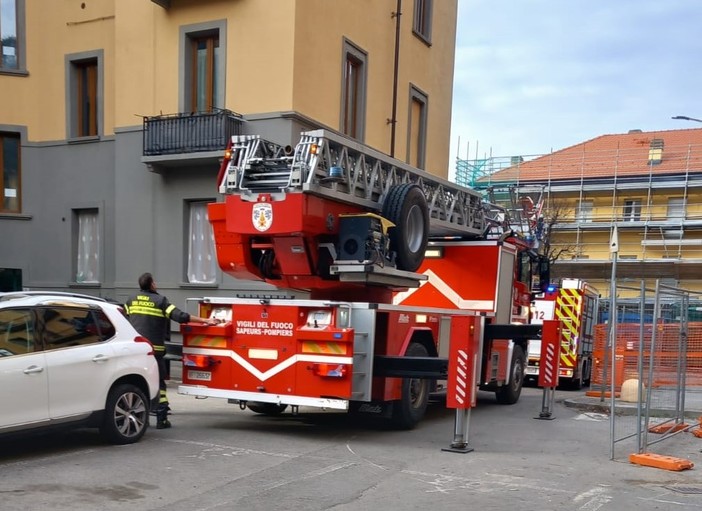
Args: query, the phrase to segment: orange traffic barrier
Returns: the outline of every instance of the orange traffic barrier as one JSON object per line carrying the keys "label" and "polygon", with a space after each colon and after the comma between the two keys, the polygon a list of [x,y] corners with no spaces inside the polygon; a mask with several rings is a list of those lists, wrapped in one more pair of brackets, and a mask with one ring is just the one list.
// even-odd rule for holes
{"label": "orange traffic barrier", "polygon": [[691,469],[694,465],[690,460],[668,456],[649,453],[643,453],[639,454],[631,454],[629,458],[630,463],[673,471],[681,471],[687,469]]}
{"label": "orange traffic barrier", "polygon": [[650,426],[648,430],[649,432],[657,434],[665,434],[672,433],[687,429],[690,427],[684,423],[679,423],[677,424],[662,424]]}

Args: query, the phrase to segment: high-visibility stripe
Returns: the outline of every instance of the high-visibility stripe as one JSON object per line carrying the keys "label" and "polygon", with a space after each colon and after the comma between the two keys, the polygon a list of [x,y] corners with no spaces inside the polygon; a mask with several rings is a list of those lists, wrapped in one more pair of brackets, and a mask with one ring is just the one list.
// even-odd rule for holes
{"label": "high-visibility stripe", "polygon": [[191,346],[205,347],[218,348],[226,348],[226,338],[219,336],[206,336],[200,335],[198,336],[189,337],[186,342],[186,345]]}
{"label": "high-visibility stripe", "polygon": [[578,335],[580,330],[581,320],[579,312],[581,308],[582,298],[577,289],[561,289],[556,300],[555,317],[562,321],[561,338],[561,349],[560,358],[562,366],[568,368],[574,367],[577,356],[578,345],[579,341]]}
{"label": "high-visibility stripe", "polygon": [[171,312],[176,308],[175,305],[172,304],[168,306],[165,312],[165,314],[167,317],[170,316]]}
{"label": "high-visibility stripe", "polygon": [[139,314],[152,316],[159,317],[164,317],[164,312],[158,309],[146,307],[135,306],[129,309],[129,315]]}
{"label": "high-visibility stripe", "polygon": [[343,355],[347,354],[347,347],[345,343],[328,342],[302,341],[301,353],[333,354],[336,355]]}
{"label": "high-visibility stripe", "polygon": [[156,351],[165,351],[167,347],[159,345],[154,345],[153,348]]}

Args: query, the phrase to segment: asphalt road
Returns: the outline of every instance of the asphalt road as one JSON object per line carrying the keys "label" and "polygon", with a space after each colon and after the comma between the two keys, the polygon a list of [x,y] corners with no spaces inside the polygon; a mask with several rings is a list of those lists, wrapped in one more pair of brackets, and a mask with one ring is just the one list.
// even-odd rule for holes
{"label": "asphalt road", "polygon": [[[173,428],[168,430],[150,429],[139,444],[128,446],[105,446],[94,431],[86,430],[11,441],[0,441],[0,507],[1,511],[62,510],[82,511],[141,510],[187,511],[272,510],[515,510],[689,510],[702,508],[702,480],[697,467],[680,473],[632,465],[624,457],[611,462],[608,417],[563,406],[563,399],[574,395],[565,391],[557,393],[553,421],[535,420],[541,408],[541,389],[526,388],[519,403],[510,407],[497,405],[492,394],[481,394],[478,407],[471,412],[469,445],[475,450],[464,455],[442,451],[452,440],[454,414],[440,403],[432,405],[425,420],[412,431],[390,431],[381,424],[351,421],[344,413],[313,413],[273,418],[257,415],[220,400],[200,400],[175,394],[175,386],[170,392]],[[702,441],[688,434],[672,438],[666,449],[700,464]]]}

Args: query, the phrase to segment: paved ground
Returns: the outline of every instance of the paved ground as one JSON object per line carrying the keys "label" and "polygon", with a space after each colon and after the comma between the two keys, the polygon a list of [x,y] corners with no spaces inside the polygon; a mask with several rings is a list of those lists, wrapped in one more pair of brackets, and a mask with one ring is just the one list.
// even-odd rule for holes
{"label": "paved ground", "polygon": [[[67,434],[0,443],[0,510],[5,511],[50,510],[55,511],[113,511],[124,510],[175,511],[376,510],[506,510],[633,511],[702,509],[702,482],[698,467],[678,473],[629,464],[627,446],[618,449],[616,460],[610,460],[608,415],[574,407],[586,392],[556,391],[552,420],[534,420],[541,408],[542,390],[526,387],[519,402],[511,406],[497,405],[492,394],[480,393],[478,405],[471,413],[469,444],[475,451],[465,454],[443,452],[452,439],[454,414],[439,402],[432,404],[420,425],[412,431],[390,431],[382,425],[353,420],[346,414],[313,412],[268,418],[216,399],[199,400],[176,394],[176,380],[168,388],[173,409],[173,429],[149,431],[140,444],[119,447],[103,445],[93,431],[77,431]],[[702,464],[702,440],[685,433],[657,446],[658,450]]]}

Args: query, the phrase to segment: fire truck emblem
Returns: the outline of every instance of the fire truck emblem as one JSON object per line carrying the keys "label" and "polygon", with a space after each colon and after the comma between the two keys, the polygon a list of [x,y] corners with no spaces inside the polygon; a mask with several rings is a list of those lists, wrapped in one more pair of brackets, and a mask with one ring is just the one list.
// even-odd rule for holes
{"label": "fire truck emblem", "polygon": [[273,218],[273,211],[271,203],[258,203],[253,206],[252,213],[252,222],[255,229],[262,232],[267,230],[271,227]]}

